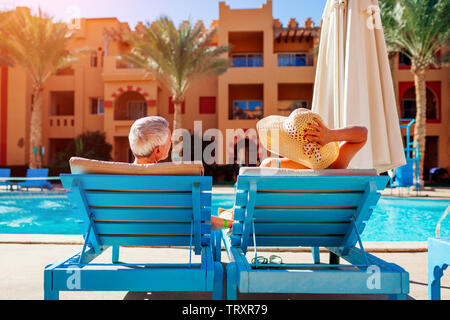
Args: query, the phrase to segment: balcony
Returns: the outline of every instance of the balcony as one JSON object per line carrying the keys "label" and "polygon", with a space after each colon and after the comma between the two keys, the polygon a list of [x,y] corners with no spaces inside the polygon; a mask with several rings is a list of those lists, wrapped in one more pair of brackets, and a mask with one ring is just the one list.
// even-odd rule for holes
{"label": "balcony", "polygon": [[135,66],[124,61],[119,59],[117,59],[116,62],[116,69],[138,69]]}
{"label": "balcony", "polygon": [[143,69],[137,68],[121,60],[116,56],[106,56],[104,59],[103,77],[105,81],[122,81],[145,80],[151,80],[153,76]]}
{"label": "balcony", "polygon": [[305,108],[310,109],[312,101],[313,93],[313,84],[285,83],[279,83],[278,86],[278,100],[276,113],[283,116],[288,116],[294,110],[298,108]]}
{"label": "balcony", "polygon": [[307,53],[279,53],[277,57],[278,63],[278,67],[308,67],[314,66],[314,56],[310,55]]}
{"label": "balcony", "polygon": [[74,115],[57,115],[55,116],[49,116],[48,122],[49,128],[48,132],[49,138],[75,138],[75,119]]}
{"label": "balcony", "polygon": [[237,68],[246,67],[262,67],[263,65],[263,57],[262,53],[242,53],[238,54],[234,54],[232,55],[233,67]]}
{"label": "balcony", "polygon": [[241,85],[229,85],[229,113],[228,120],[260,120],[264,115],[264,88],[263,84],[243,84]]}

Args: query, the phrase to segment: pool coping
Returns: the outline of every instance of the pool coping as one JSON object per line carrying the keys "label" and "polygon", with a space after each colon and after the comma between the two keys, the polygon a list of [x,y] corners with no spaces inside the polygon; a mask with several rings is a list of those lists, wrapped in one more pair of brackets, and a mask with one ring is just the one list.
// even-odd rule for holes
{"label": "pool coping", "polygon": [[[67,245],[83,245],[83,235],[59,235],[37,234],[0,234],[0,244],[44,244]],[[427,241],[364,241],[363,244],[367,252],[427,252]],[[65,196],[66,192],[57,191],[40,193],[41,192],[32,192],[0,193],[3,196],[7,196],[17,197],[24,196],[28,197],[53,196]],[[261,247],[257,250],[264,252],[310,252],[310,248],[306,247]],[[220,186],[212,188],[214,196],[225,196],[234,193],[234,188],[229,186]],[[450,198],[430,197],[398,197],[386,194],[381,195],[386,199],[393,199],[397,198],[410,199],[422,199],[433,200],[450,199]],[[327,252],[326,248],[321,248],[321,252]],[[174,248],[188,248],[186,247],[171,247]],[[250,252],[254,248],[249,248]]]}
{"label": "pool coping", "polygon": [[[0,234],[0,244],[16,244],[27,245],[39,244],[60,245],[83,245],[83,235],[57,235],[35,234]],[[367,241],[363,243],[366,252],[427,252],[428,241],[409,241],[387,242]],[[310,248],[306,247],[261,247],[257,249],[262,252],[311,252]],[[175,246],[171,248],[187,248],[189,247]],[[329,252],[325,248],[321,248],[321,252]],[[253,248],[249,247],[249,251],[253,251]]]}

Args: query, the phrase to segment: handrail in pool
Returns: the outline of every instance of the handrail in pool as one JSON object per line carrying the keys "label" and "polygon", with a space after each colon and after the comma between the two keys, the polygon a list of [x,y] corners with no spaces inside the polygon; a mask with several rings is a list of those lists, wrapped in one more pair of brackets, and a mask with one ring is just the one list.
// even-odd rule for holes
{"label": "handrail in pool", "polygon": [[19,181],[36,180],[60,180],[60,177],[0,177],[0,181]]}
{"label": "handrail in pool", "polygon": [[436,228],[436,237],[440,237],[440,227],[441,223],[445,218],[448,214],[450,210],[450,205],[448,205],[445,211],[441,216],[438,221]]}

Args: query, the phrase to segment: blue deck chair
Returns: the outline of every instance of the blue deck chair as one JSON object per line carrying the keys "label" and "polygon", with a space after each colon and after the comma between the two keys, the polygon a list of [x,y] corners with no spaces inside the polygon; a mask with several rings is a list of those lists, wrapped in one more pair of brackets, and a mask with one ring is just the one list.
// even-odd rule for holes
{"label": "blue deck chair", "polygon": [[[42,192],[44,187],[47,187],[49,191],[50,189],[51,191],[51,183],[44,179],[42,180],[28,180],[24,182],[21,182],[17,183],[17,190],[19,190],[19,187],[28,189],[28,188],[33,187],[40,187]],[[47,168],[44,168],[40,169],[27,169],[27,173],[26,176],[27,178],[48,177],[49,169]]]}
{"label": "blue deck chair", "polygon": [[[223,240],[230,262],[227,267],[227,299],[237,299],[237,290],[242,293],[295,293],[318,294],[388,294],[390,299],[405,299],[409,289],[409,274],[398,266],[384,261],[364,251],[360,236],[370,215],[380,196],[377,190],[385,189],[389,176],[376,176],[372,170],[359,171],[359,174],[370,171],[370,175],[354,175],[358,170],[330,170],[311,172],[299,175],[298,171],[281,170],[279,174],[275,174],[273,170],[241,169],[236,186],[234,222],[231,235],[222,231]],[[291,247],[304,246],[312,248],[314,264],[260,264],[256,258],[254,263],[248,263],[246,255],[249,247],[253,247],[255,259],[258,255],[256,250],[260,247]],[[330,252],[330,264],[320,264],[319,255],[319,247],[326,247]],[[339,264],[339,258],[345,259],[351,265]],[[358,241],[360,249],[354,246]]]}
{"label": "blue deck chair", "polygon": [[[219,262],[214,262],[211,235],[211,200],[212,178],[203,176],[170,176],[124,175],[70,174],[61,174],[61,180],[64,188],[69,189],[68,196],[75,207],[75,211],[84,222],[84,246],[80,252],[71,257],[47,266],[44,272],[44,299],[59,299],[59,291],[195,291],[213,292],[212,299],[222,299],[223,268]],[[196,255],[201,255],[201,264],[191,263],[191,251],[186,257],[189,263],[185,264],[131,264],[119,262],[119,246],[190,246]],[[93,259],[104,252],[109,245],[113,247],[112,264],[100,264],[92,263]],[[78,277],[79,282],[71,279]]]}
{"label": "blue deck chair", "polygon": [[9,178],[11,174],[11,169],[0,169],[0,187],[1,185],[6,186],[10,188],[11,191],[13,187],[12,182],[3,180],[1,178]]}
{"label": "blue deck chair", "polygon": [[440,218],[437,224],[436,231],[436,237],[430,238],[428,240],[428,296],[430,300],[441,300],[441,280],[443,273],[447,268],[450,264],[450,238],[446,238],[440,237],[440,225],[450,211],[450,204],[446,210]]}

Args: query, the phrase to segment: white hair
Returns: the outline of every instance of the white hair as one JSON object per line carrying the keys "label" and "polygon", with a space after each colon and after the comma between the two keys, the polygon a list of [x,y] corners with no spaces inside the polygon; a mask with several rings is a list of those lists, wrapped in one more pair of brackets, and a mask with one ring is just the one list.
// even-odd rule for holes
{"label": "white hair", "polygon": [[169,124],[164,118],[157,116],[149,116],[136,120],[131,127],[129,135],[129,142],[131,150],[135,157],[140,158],[144,158],[151,155],[156,147],[164,145],[167,141]]}

